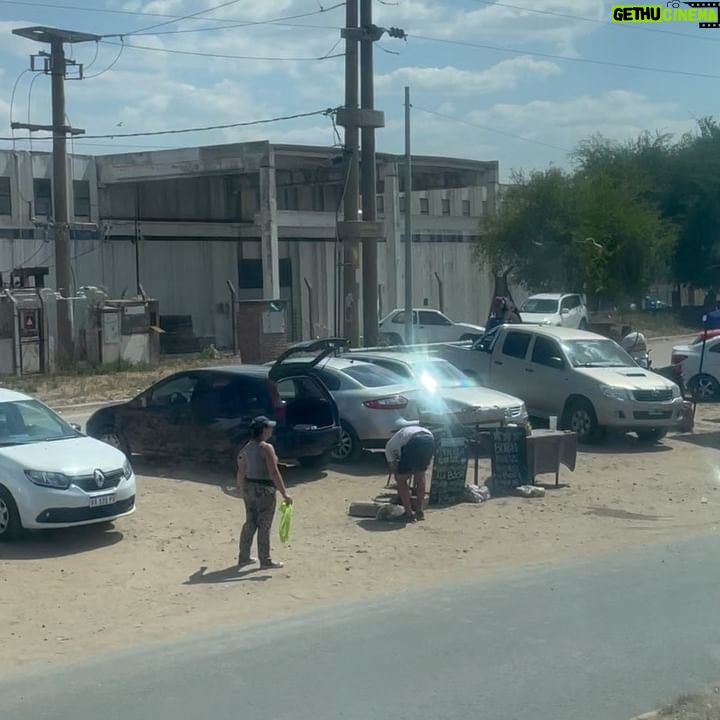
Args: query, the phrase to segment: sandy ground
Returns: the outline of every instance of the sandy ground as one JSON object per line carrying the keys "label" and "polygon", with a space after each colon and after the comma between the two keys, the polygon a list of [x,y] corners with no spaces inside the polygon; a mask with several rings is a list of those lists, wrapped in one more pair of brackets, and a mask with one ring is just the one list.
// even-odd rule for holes
{"label": "sandy ground", "polygon": [[237,533],[243,517],[242,502],[222,485],[230,479],[216,471],[199,468],[165,468],[139,463],[139,510],[110,528],[90,528],[31,535],[21,542],[0,546],[0,674],[37,664],[64,663],[96,653],[162,640],[324,605],[512,570],[520,566],[551,562],[655,542],[667,538],[715,531],[720,520],[720,450],[720,410],[720,406],[705,406],[696,435],[669,439],[655,449],[637,447],[629,438],[579,455],[576,473],[561,476],[571,487],[549,491],[544,499],[497,498],[483,504],[431,510],[425,522],[409,526],[354,520],[345,515],[350,501],[370,499],[383,491],[386,477],[382,457],[372,456],[356,468],[313,475],[295,468],[286,473],[296,503],[290,545],[282,548],[274,532],[276,556],[287,563],[283,571],[236,571]]}

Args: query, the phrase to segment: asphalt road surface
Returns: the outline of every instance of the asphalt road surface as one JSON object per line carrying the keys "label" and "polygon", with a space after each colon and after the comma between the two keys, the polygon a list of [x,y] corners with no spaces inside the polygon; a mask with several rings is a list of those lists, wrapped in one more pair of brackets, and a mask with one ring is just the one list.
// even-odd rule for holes
{"label": "asphalt road surface", "polygon": [[[680,694],[720,679],[720,625],[717,621],[717,599],[720,593],[720,538],[709,537],[560,567],[528,571],[521,574],[377,602],[337,608],[248,628],[227,628],[221,636],[203,637],[171,646],[140,650],[87,661],[84,665],[0,683],[3,720],[177,720],[257,718],[272,720],[467,720],[480,717],[505,720],[626,720]],[[237,602],[253,583],[240,590]]]}

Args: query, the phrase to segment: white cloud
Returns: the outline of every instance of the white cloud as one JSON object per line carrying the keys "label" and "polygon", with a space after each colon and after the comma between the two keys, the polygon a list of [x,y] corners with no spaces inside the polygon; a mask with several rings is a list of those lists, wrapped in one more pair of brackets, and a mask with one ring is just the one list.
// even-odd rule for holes
{"label": "white cloud", "polygon": [[377,76],[376,85],[379,91],[397,90],[401,86],[410,85],[414,91],[456,94],[470,94],[485,93],[515,88],[522,79],[543,78],[559,74],[561,71],[557,64],[546,61],[538,61],[529,56],[522,56],[513,59],[500,62],[486,70],[478,71],[468,71],[451,66],[441,67],[408,67],[400,68],[386,75]]}

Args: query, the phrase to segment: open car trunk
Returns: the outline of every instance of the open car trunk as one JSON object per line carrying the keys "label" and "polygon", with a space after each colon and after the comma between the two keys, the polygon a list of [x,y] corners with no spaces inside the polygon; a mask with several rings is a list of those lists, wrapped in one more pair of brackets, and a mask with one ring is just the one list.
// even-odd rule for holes
{"label": "open car trunk", "polygon": [[338,422],[336,406],[331,396],[319,379],[306,374],[286,377],[277,382],[277,389],[281,404],[280,408],[284,419],[284,423],[288,428],[301,429],[322,428],[332,426]]}

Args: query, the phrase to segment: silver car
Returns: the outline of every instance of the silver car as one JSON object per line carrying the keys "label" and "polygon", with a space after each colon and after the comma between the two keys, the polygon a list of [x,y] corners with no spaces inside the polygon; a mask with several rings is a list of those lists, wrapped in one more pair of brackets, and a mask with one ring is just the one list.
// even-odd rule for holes
{"label": "silver car", "polygon": [[388,370],[409,381],[415,381],[423,387],[426,393],[426,402],[434,412],[460,414],[462,422],[478,424],[494,424],[502,421],[511,423],[524,424],[528,422],[528,413],[524,402],[517,397],[481,386],[467,376],[446,360],[420,353],[374,352],[354,351],[344,356],[370,363]]}
{"label": "silver car", "polygon": [[413,380],[403,379],[390,371],[366,362],[343,356],[329,359],[322,368],[315,371],[334,397],[340,412],[342,429],[340,442],[332,454],[334,460],[340,462],[352,462],[359,459],[364,449],[382,449],[390,437],[401,425],[403,421],[419,419],[426,390]]}

